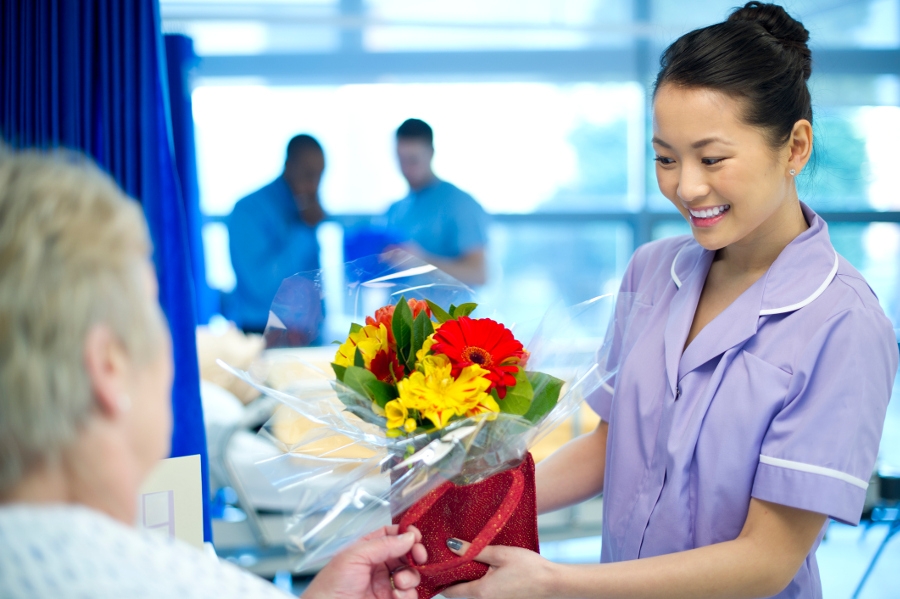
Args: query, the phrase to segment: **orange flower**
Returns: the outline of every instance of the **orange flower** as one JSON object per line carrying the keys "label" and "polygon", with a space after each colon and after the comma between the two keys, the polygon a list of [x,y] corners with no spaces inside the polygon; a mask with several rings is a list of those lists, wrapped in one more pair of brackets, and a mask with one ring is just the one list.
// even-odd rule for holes
{"label": "orange flower", "polygon": [[476,319],[462,317],[446,321],[434,335],[434,345],[430,348],[433,353],[447,355],[453,367],[453,376],[456,377],[465,367],[475,364],[488,371],[486,378],[491,381],[491,389],[496,389],[498,397],[502,400],[506,395],[507,387],[515,385],[515,377],[518,372],[520,364],[527,354],[522,344],[514,338],[512,332],[501,324],[488,318]]}
{"label": "orange flower", "polygon": [[[395,343],[392,330],[392,320],[396,305],[387,305],[376,310],[374,318],[366,316],[366,325],[378,326],[378,324],[384,324],[388,332],[389,343],[392,345]],[[431,317],[431,311],[426,302],[421,300],[409,299],[407,302],[412,312],[414,318],[416,318],[420,312],[425,311],[429,318]]]}
{"label": "orange flower", "polygon": [[[391,330],[392,318],[395,307],[394,305],[389,305],[378,309],[375,313],[375,317],[366,316],[366,325],[378,326],[378,324],[384,324],[386,328],[390,333]],[[390,341],[393,342],[393,337],[389,332],[390,337]]]}

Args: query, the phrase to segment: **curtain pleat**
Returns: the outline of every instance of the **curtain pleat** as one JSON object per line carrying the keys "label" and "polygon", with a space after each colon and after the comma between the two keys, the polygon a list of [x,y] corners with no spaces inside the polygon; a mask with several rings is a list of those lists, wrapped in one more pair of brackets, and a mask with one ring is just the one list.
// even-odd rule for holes
{"label": "curtain pleat", "polygon": [[[185,195],[179,182],[168,103],[167,67],[158,6],[156,0],[0,0],[0,136],[13,147],[68,148],[85,152],[113,176],[128,194],[142,203],[154,244],[154,259],[159,279],[160,301],[170,323],[176,367],[172,401],[174,421],[171,456],[200,454],[203,473],[204,500],[208,498],[208,469],[195,337],[197,319],[192,256],[201,249],[191,242],[188,214],[195,210],[197,194]],[[206,501],[204,505],[205,539],[211,542],[211,529]],[[186,164],[194,160],[193,155],[184,158]]]}
{"label": "curtain pleat", "polygon": [[209,286],[206,279],[206,271],[202,240],[202,215],[200,209],[192,103],[189,76],[198,59],[193,48],[193,40],[183,35],[165,35],[169,108],[171,116],[173,147],[181,192],[184,203],[194,279],[198,319],[201,324],[208,323],[211,316],[219,311],[219,296]]}

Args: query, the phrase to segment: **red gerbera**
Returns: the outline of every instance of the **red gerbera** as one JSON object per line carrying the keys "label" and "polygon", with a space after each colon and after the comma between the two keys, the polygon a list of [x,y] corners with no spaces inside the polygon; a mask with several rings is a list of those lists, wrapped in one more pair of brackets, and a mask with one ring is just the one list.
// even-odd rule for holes
{"label": "red gerbera", "polygon": [[392,349],[387,351],[379,351],[370,362],[369,369],[376,377],[380,381],[393,384],[405,376],[405,372],[403,368],[400,364],[396,354]]}
{"label": "red gerbera", "polygon": [[[380,308],[376,310],[374,319],[370,316],[366,316],[366,324],[376,326],[379,324],[384,324],[388,333],[389,344],[394,344],[394,339],[392,329],[392,319],[396,306],[392,304]],[[416,318],[420,312],[424,310],[429,317],[431,317],[431,311],[426,302],[421,300],[409,299],[407,302],[412,312],[414,318]]]}
{"label": "red gerbera", "polygon": [[488,371],[486,378],[491,381],[491,389],[496,389],[498,397],[502,399],[506,397],[507,387],[515,385],[515,377],[518,372],[520,362],[526,355],[523,345],[515,339],[511,331],[496,321],[487,318],[475,319],[461,317],[454,320],[448,320],[439,328],[434,337],[435,343],[432,347],[432,352],[446,355],[450,359],[453,369],[453,377],[458,376],[461,370],[467,366],[477,364]]}

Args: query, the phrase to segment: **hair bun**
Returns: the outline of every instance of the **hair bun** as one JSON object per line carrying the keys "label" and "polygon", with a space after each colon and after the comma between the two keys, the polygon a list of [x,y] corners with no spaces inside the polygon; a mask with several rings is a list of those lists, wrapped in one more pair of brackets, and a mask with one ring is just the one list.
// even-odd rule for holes
{"label": "hair bun", "polygon": [[773,4],[752,1],[737,9],[729,16],[728,21],[733,22],[741,21],[756,22],[775,38],[788,50],[799,54],[804,79],[808,79],[811,73],[811,53],[807,45],[810,36],[808,31],[802,23],[793,18],[780,6]]}

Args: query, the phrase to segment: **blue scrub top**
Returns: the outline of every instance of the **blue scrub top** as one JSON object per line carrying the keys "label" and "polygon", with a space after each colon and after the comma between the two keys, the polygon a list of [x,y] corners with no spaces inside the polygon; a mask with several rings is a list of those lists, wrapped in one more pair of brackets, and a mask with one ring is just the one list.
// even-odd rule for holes
{"label": "blue scrub top", "polygon": [[391,206],[387,213],[388,229],[403,240],[415,242],[430,254],[447,258],[458,258],[486,246],[488,217],[480,205],[472,196],[446,181],[436,179],[433,184],[419,191],[410,191],[408,195]]}
{"label": "blue scrub top", "polygon": [[283,280],[295,273],[319,269],[319,248],[315,228],[306,224],[301,218],[291,190],[282,176],[271,183],[238,201],[228,219],[230,254],[237,281],[233,297],[234,306],[228,315],[242,328],[265,329],[271,304]]}

